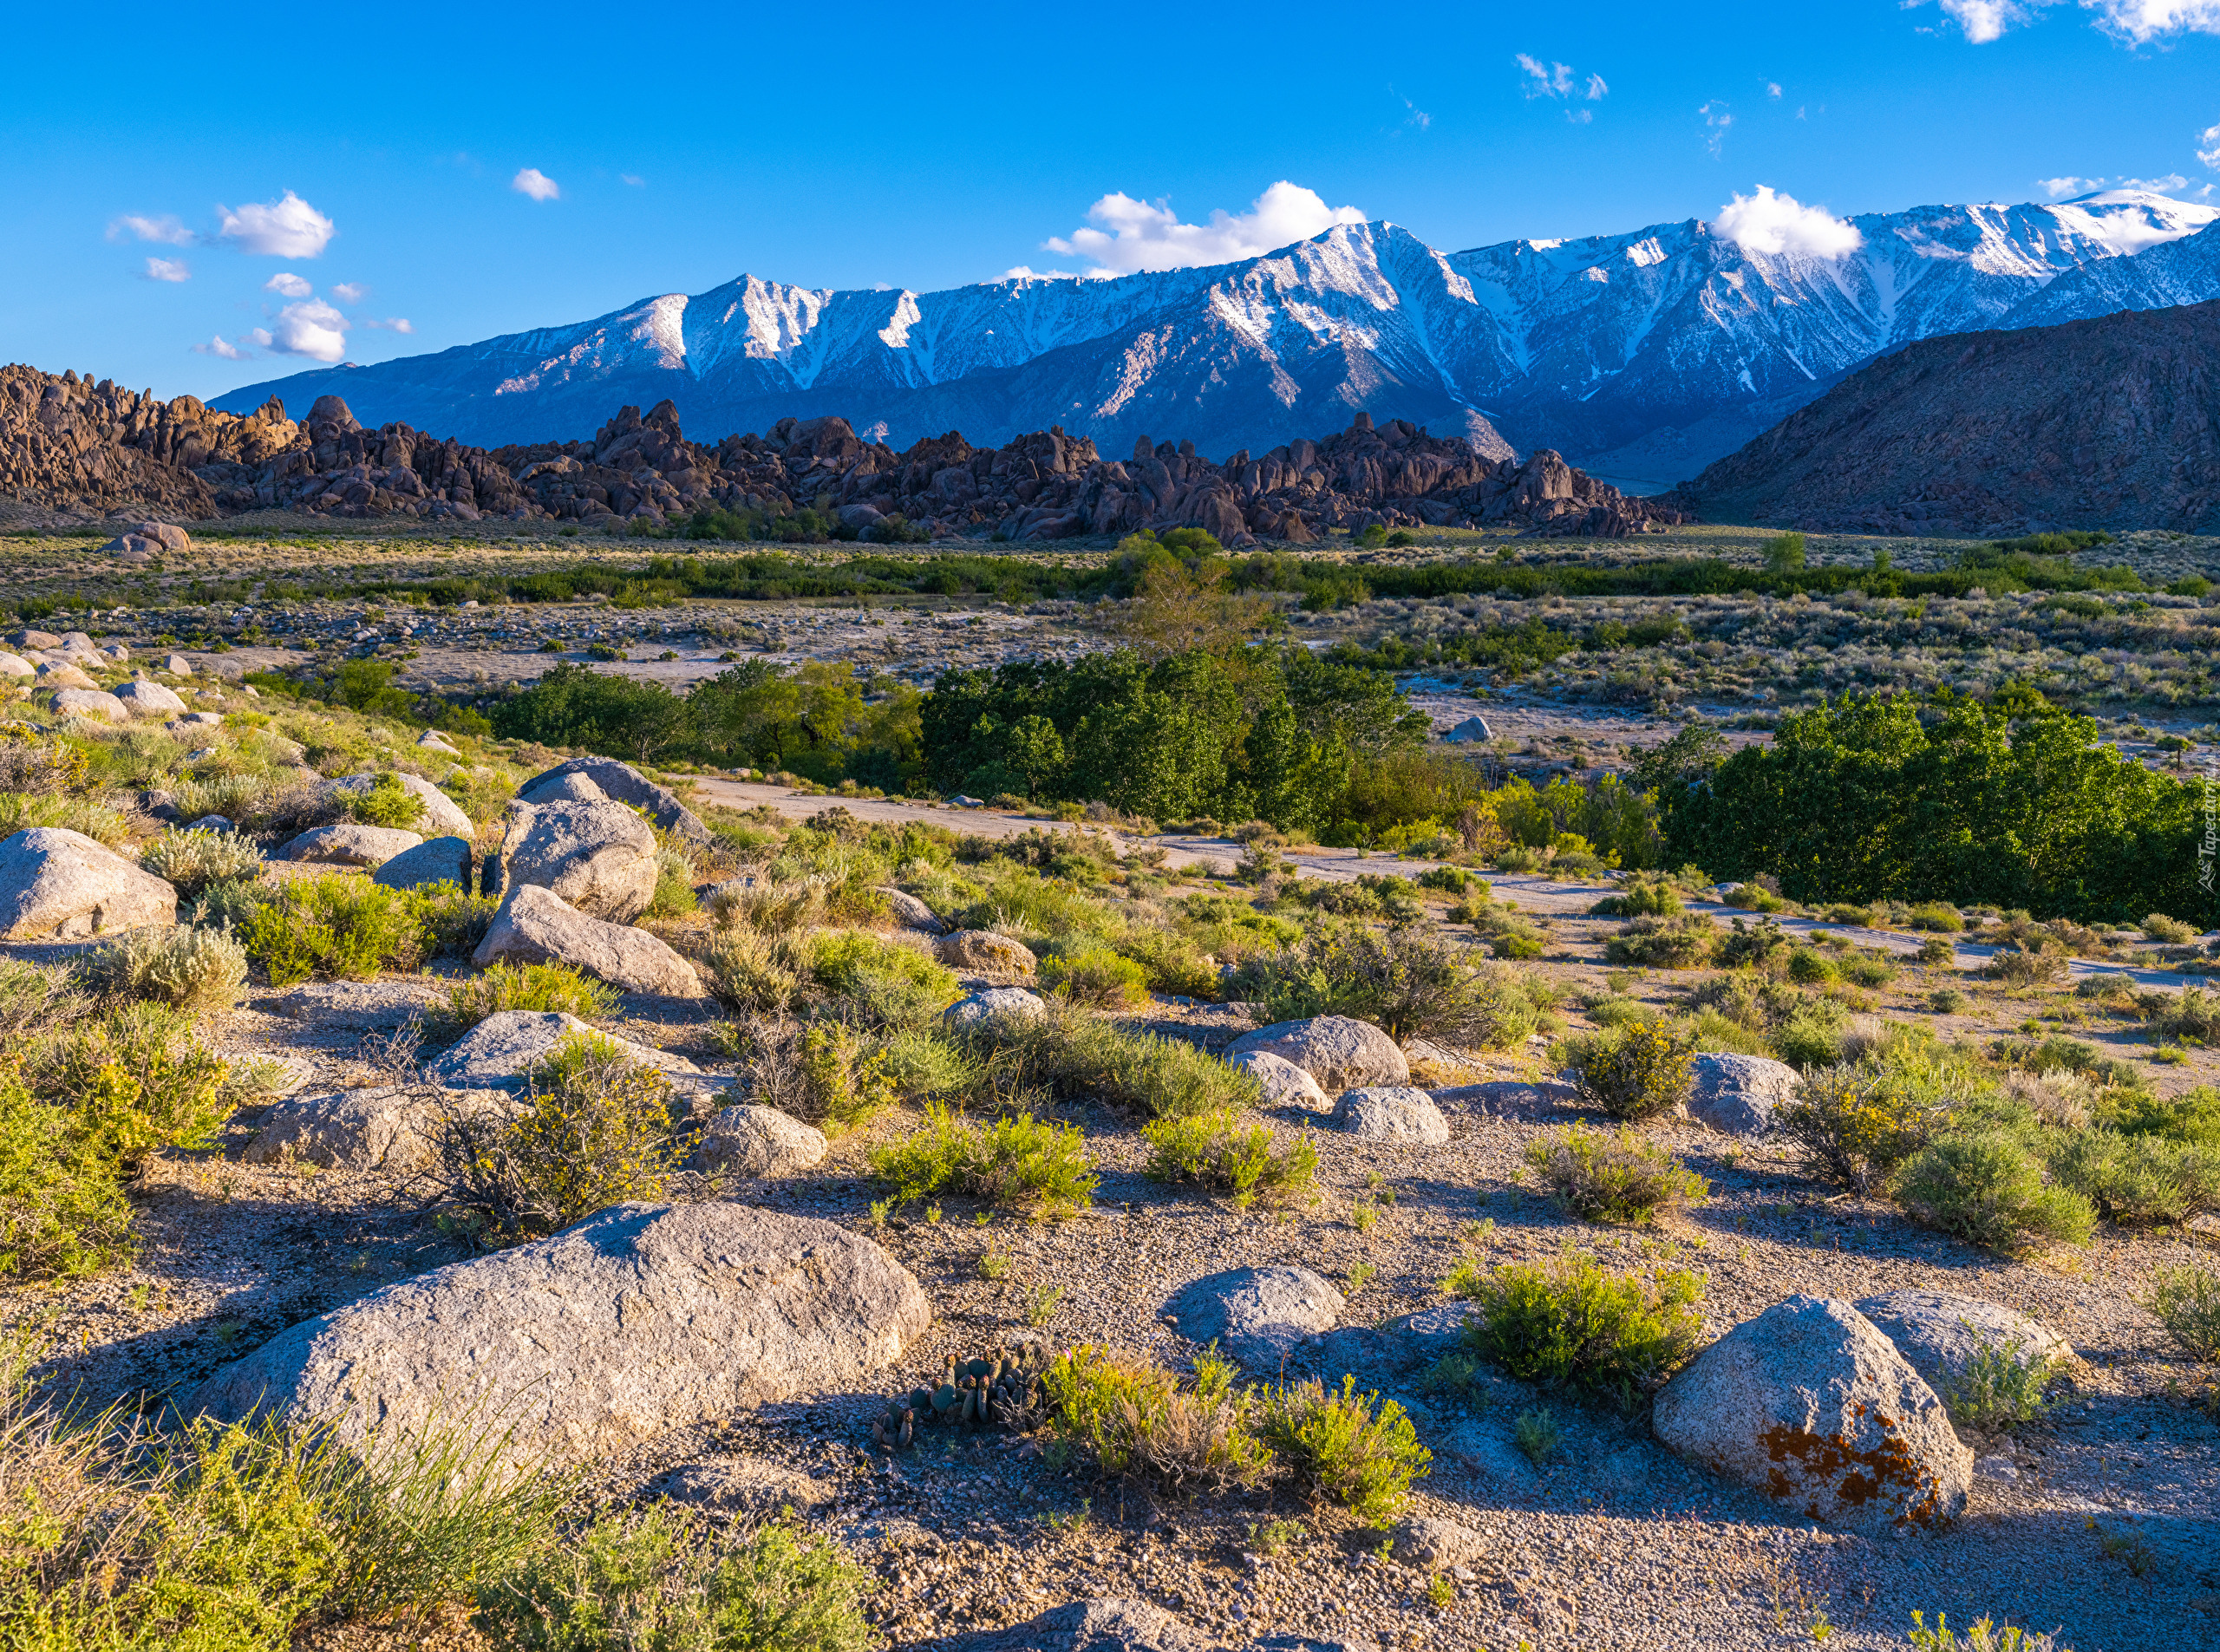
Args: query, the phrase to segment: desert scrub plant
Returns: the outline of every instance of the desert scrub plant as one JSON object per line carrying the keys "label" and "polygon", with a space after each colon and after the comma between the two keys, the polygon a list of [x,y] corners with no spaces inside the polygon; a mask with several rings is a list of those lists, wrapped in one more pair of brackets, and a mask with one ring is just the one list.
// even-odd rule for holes
{"label": "desert scrub plant", "polygon": [[1694,1041],[1683,1030],[1654,1022],[1629,1022],[1577,1041],[1571,1052],[1570,1067],[1580,1099],[1615,1119],[1636,1122],[1664,1114],[1685,1101],[1690,1091]]}
{"label": "desert scrub plant", "polygon": [[1104,1009],[1133,1008],[1146,1002],[1150,974],[1142,963],[1097,942],[1066,950],[1054,945],[1040,963],[1040,980],[1049,991],[1074,1003]]}
{"label": "desert scrub plant", "polygon": [[2145,1024],[2158,1039],[2200,1046],[2220,1044],[2220,996],[2193,985],[2175,995],[2153,994],[2145,1012]]}
{"label": "desert scrub plant", "polygon": [[1645,1142],[1630,1129],[1623,1127],[1616,1136],[1576,1124],[1563,1133],[1553,1132],[1529,1143],[1524,1159],[1566,1209],[1590,1222],[1647,1223],[1661,1210],[1678,1210],[1703,1199],[1709,1189],[1704,1178],[1686,1169],[1668,1153]]}
{"label": "desert scrub plant", "polygon": [[219,930],[232,934],[244,928],[258,910],[271,898],[272,890],[258,881],[235,881],[207,885],[186,911],[184,920],[193,927]]}
{"label": "desert scrub plant", "polygon": [[1376,1394],[1357,1394],[1355,1376],[1345,1375],[1337,1392],[1312,1379],[1276,1390],[1263,1407],[1259,1430],[1263,1439],[1305,1495],[1341,1505],[1367,1524],[1381,1524],[1401,1510],[1414,1479],[1430,1472],[1431,1453],[1418,1441],[1414,1427],[1399,1404]]}
{"label": "desert scrub plant", "polygon": [[79,965],[79,977],[88,991],[107,996],[146,999],[194,1012],[229,1008],[238,1002],[249,970],[246,951],[225,930],[186,928],[136,930],[86,955]]}
{"label": "desert scrub plant", "polygon": [[718,1025],[719,1040],[730,1053],[743,1061],[753,1097],[835,1134],[855,1126],[898,1099],[888,1048],[852,1026],[834,1020],[806,1023],[779,1016],[749,1015]]}
{"label": "desert scrub plant", "polygon": [[345,791],[342,803],[348,817],[362,824],[381,827],[412,829],[422,817],[426,807],[424,800],[406,787],[396,774],[388,772],[378,774],[366,788]]}
{"label": "desert scrub plant", "polygon": [[0,1068],[0,1279],[71,1278],[95,1273],[120,1258],[129,1248],[132,1212],[113,1159],[100,1151],[96,1121],[79,1108],[54,1104],[34,1095],[13,1068]]}
{"label": "desert scrub plant", "polygon": [[1299,1132],[1292,1144],[1285,1144],[1261,1121],[1244,1122],[1230,1110],[1213,1110],[1206,1113],[1165,1116],[1144,1124],[1141,1133],[1152,1151],[1147,1174],[1165,1182],[1191,1182],[1227,1193],[1237,1209],[1246,1209],[1259,1198],[1281,1204],[1309,1192],[1315,1185],[1317,1154],[1308,1129]]}
{"label": "desert scrub plant", "polygon": [[1590,908],[1590,915],[1629,918],[1643,917],[1669,917],[1680,914],[1684,909],[1678,889],[1667,878],[1637,876],[1617,894],[1603,898]]}
{"label": "desert scrub plant", "polygon": [[429,956],[470,957],[485,938],[500,904],[499,898],[481,894],[453,883],[444,882],[418,886],[411,893],[421,951]]}
{"label": "desert scrub plant", "polygon": [[77,1111],[89,1146],[126,1176],[136,1175],[148,1154],[165,1147],[205,1147],[233,1109],[226,1087],[230,1067],[193,1038],[192,1016],[166,1005],[134,1001],[112,1006],[99,1016],[28,1045],[21,1055],[24,1080],[39,1098]]}
{"label": "desert scrub plant", "polygon": [[2009,1132],[1998,1130],[1941,1137],[1920,1150],[1900,1167],[1891,1188],[1897,1201],[1916,1218],[1937,1230],[1989,1249],[2017,1253],[2048,1242],[2086,1244],[2095,1225],[2095,1213],[2087,1198],[2065,1187],[2047,1185],[2032,1153]]}
{"label": "desert scrub plant", "polygon": [[915,1028],[898,1030],[887,1037],[879,1050],[884,1074],[899,1098],[913,1100],[956,1098],[970,1093],[983,1082],[982,1062],[967,1049],[933,1031]]}
{"label": "desert scrub plant", "polygon": [[513,1010],[565,1013],[586,1020],[606,1018],[615,1013],[620,998],[615,989],[566,964],[496,963],[474,977],[460,979],[448,989],[447,1019],[464,1028],[473,1027],[493,1014]]}
{"label": "desert scrub plant", "polygon": [[33,827],[49,826],[75,831],[114,850],[122,845],[129,833],[129,824],[123,813],[90,797],[74,795],[33,796],[0,790],[0,839]]}
{"label": "desert scrub plant", "polygon": [[317,976],[370,980],[387,969],[413,968],[421,957],[422,939],[414,899],[409,894],[359,878],[334,874],[286,882],[251,915],[238,934],[250,958],[263,967],[272,985],[290,985]]}
{"label": "desert scrub plant", "polygon": [[1906,1051],[1884,1059],[1809,1070],[1799,1081],[1791,1100],[1775,1113],[1775,1126],[1812,1171],[1863,1196],[1870,1193],[1945,1126],[1967,1094],[1954,1072],[1921,1052]]}
{"label": "desert scrub plant", "polygon": [[930,1020],[962,996],[955,973],[916,948],[872,934],[856,930],[824,931],[811,938],[805,948],[809,974],[821,988],[851,1000],[867,1023],[882,1027],[919,1026]]}
{"label": "desert scrub plant", "polygon": [[1650,1277],[1608,1274],[1591,1254],[1567,1250],[1549,1263],[1506,1264],[1489,1273],[1467,1258],[1444,1283],[1444,1289],[1478,1305],[1461,1333],[1468,1346],[1521,1381],[1558,1382],[1628,1397],[1663,1380],[1694,1354],[1700,1342],[1701,1320],[1693,1309],[1701,1297],[1701,1279],[1688,1270],[1662,1268]]}
{"label": "desert scrub plant", "polygon": [[712,932],[696,954],[712,998],[728,1013],[738,1015],[779,1013],[791,1005],[799,986],[799,975],[787,944],[751,926],[737,926]]}
{"label": "desert scrub plant", "polygon": [[203,828],[167,831],[140,850],[141,868],[171,883],[182,898],[193,898],[212,884],[250,880],[261,875],[264,858],[254,841],[236,833]]}
{"label": "desert scrub plant", "polygon": [[1546,1466],[1556,1458],[1561,1446],[1562,1433],[1554,1416],[1547,1408],[1531,1408],[1519,1414],[1514,1423],[1514,1442],[1522,1453],[1538,1468]]}
{"label": "desert scrub plant", "polygon": [[2187,944],[2196,939],[2197,932],[2193,926],[2181,920],[2160,913],[2152,913],[2143,919],[2140,927],[2143,935],[2155,944],[2177,945]]}
{"label": "desert scrub plant", "polygon": [[864,1652],[877,1641],[863,1610],[872,1581],[830,1541],[778,1523],[717,1539],[695,1528],[667,1502],[637,1514],[607,1513],[543,1548],[509,1574],[477,1590],[472,1623],[494,1647],[519,1652]]}
{"label": "desert scrub plant", "polygon": [[669,918],[687,915],[697,910],[698,901],[693,887],[694,866],[683,852],[670,843],[663,843],[656,854],[656,881],[650,903],[642,916],[646,918]]}
{"label": "desert scrub plant", "polygon": [[1537,1028],[1547,1001],[1525,976],[1472,956],[1470,950],[1411,928],[1380,933],[1337,930],[1312,936],[1291,951],[1251,960],[1238,970],[1229,989],[1263,1006],[1265,1020],[1274,1022],[1333,1014],[1372,1022],[1399,1041],[1421,1035],[1470,1048],[1499,1048],[1518,1042]]}
{"label": "desert scrub plant", "polygon": [[2032,944],[2000,946],[1982,969],[1985,977],[2013,986],[2029,986],[2047,984],[2063,980],[2070,969],[2068,957],[2063,950],[2039,950]]}
{"label": "desert scrub plant", "polygon": [[2028,1354],[2022,1338],[2012,1337],[2001,1342],[1984,1341],[1968,1359],[1962,1373],[1941,1383],[1942,1395],[1954,1420],[1967,1427],[1994,1434],[2042,1420],[2051,1407],[2047,1390],[2062,1373],[2062,1362],[2054,1355]]}
{"label": "desert scrub plant", "polygon": [[2220,1148],[2202,1142],[2173,1140],[2157,1134],[2125,1134],[2099,1127],[2047,1133],[2043,1143],[2047,1167],[2059,1185],[2085,1197],[2106,1220],[2123,1226],[2174,1224],[2220,1205]]}
{"label": "desert scrub plant", "polygon": [[1144,1118],[1184,1116],[1220,1110],[1247,1111],[1262,1105],[1262,1093],[1254,1077],[1183,1041],[1129,1031],[1107,1020],[1054,1004],[1049,1014],[1005,1030],[997,1055],[1006,1082],[1014,1088],[1038,1087],[1065,1100],[1091,1095]]}
{"label": "desert scrub plant", "polygon": [[1264,1483],[1273,1469],[1271,1453],[1255,1432],[1254,1395],[1234,1384],[1234,1368],[1209,1350],[1196,1357],[1194,1382],[1184,1388],[1172,1373],[1143,1359],[1115,1354],[1094,1344],[1079,1344],[1057,1357],[1043,1377],[1052,1428],[1063,1441],[1086,1453],[1106,1479],[1133,1479],[1175,1499],[1254,1488]]}
{"label": "desert scrub plant", "polygon": [[1938,1612],[1936,1628],[1930,1630],[1925,1626],[1923,1614],[1916,1610],[1912,1613],[1913,1627],[1909,1633],[1909,1643],[1919,1652],[2073,1652],[2073,1649],[2060,1646],[2054,1634],[2031,1632],[2015,1625],[1999,1629],[1988,1616],[1979,1618],[1962,1639],[1949,1628],[1947,1614]]}
{"label": "desert scrub plant", "polygon": [[873,1174],[903,1204],[946,1191],[1048,1216],[1073,1213],[1088,1207],[1100,1179],[1090,1166],[1080,1127],[1035,1120],[1029,1113],[1000,1118],[983,1130],[943,1104],[927,1103],[924,1128],[898,1143],[873,1148],[870,1156]]}
{"label": "desert scrub plant", "polygon": [[2220,1276],[2197,1264],[2159,1267],[2153,1275],[2151,1290],[2143,1303],[2185,1352],[2207,1363],[2220,1362]]}
{"label": "desert scrub plant", "polygon": [[524,1106],[513,1114],[469,1101],[446,1105],[441,1111],[439,1151],[447,1192],[473,1220],[471,1224],[482,1243],[501,1244],[551,1233],[611,1205],[702,1191],[682,1177],[681,1166],[700,1135],[675,1130],[675,1098],[667,1076],[635,1061],[613,1040],[573,1032],[529,1073]]}
{"label": "desert scrub plant", "polygon": [[1604,958],[1616,964],[1675,969],[1696,968],[1709,960],[1718,942],[1719,930],[1707,917],[1685,912],[1671,917],[1637,917],[1604,944]]}

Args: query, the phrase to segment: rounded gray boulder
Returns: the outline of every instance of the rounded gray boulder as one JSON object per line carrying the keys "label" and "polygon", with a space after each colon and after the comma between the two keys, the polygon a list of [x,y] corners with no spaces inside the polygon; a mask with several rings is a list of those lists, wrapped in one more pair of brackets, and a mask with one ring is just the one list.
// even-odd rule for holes
{"label": "rounded gray boulder", "polygon": [[1719,1132],[1744,1138],[1758,1138],[1771,1133],[1775,1111],[1792,1100],[1799,1077],[1794,1067],[1772,1059],[1728,1053],[1714,1053],[1697,1055],[1691,1063],[1691,1092],[1686,1106],[1689,1116]]}
{"label": "rounded gray boulder", "polygon": [[571,965],[626,991],[687,998],[702,998],[707,992],[693,966],[656,936],[627,924],[602,921],[569,905],[551,890],[529,882],[509,888],[472,959],[481,969],[497,963],[557,963]]}
{"label": "rounded gray boulder", "polygon": [[652,828],[634,809],[612,801],[556,801],[513,805],[501,857],[506,890],[526,885],[541,886],[584,915],[609,923],[629,924],[644,911],[652,901],[658,875],[657,846]]}
{"label": "rounded gray boulder", "polygon": [[826,1157],[829,1144],[822,1132],[773,1107],[742,1103],[720,1110],[706,1129],[698,1151],[703,1167],[753,1178],[770,1177],[814,1167]]}
{"label": "rounded gray boulder", "polygon": [[1447,1120],[1427,1092],[1407,1087],[1376,1087],[1346,1091],[1337,1099],[1329,1119],[1335,1126],[1362,1139],[1440,1146],[1451,1139]]}
{"label": "rounded gray boulder", "polygon": [[1241,1036],[1228,1048],[1229,1058],[1254,1051],[1273,1054],[1309,1072],[1328,1094],[1368,1086],[1401,1086],[1407,1083],[1410,1074],[1407,1056],[1391,1036],[1372,1023],[1341,1016],[1320,1016],[1270,1025]]}
{"label": "rounded gray boulder", "polygon": [[383,863],[373,875],[373,883],[396,889],[411,889],[447,883],[467,891],[472,888],[472,843],[467,837],[450,835],[428,839]]}
{"label": "rounded gray boulder", "polygon": [[61,827],[34,827],[0,840],[0,939],[20,941],[83,939],[151,925],[170,925],[175,923],[177,895],[173,886],[83,834]]}
{"label": "rounded gray boulder", "polygon": [[2077,1355],[2069,1343],[2037,1322],[2010,1309],[1983,1299],[1933,1290],[1904,1290],[1858,1301],[1856,1306],[1890,1342],[1927,1382],[1941,1390],[1962,1381],[1971,1359],[1986,1350],[2002,1352],[2016,1342],[2018,1359],[2073,1361]]}
{"label": "rounded gray boulder", "polygon": [[1345,1304],[1342,1293],[1313,1270],[1296,1264],[1237,1269],[1200,1278],[1183,1288],[1166,1306],[1182,1335],[1197,1343],[1217,1342],[1222,1353],[1254,1371],[1275,1370],[1301,1339],[1332,1329]]}

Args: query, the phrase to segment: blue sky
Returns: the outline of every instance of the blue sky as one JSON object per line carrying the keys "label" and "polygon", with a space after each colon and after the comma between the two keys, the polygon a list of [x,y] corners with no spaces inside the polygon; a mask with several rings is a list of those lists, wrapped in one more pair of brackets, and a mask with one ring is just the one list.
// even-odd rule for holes
{"label": "blue sky", "polygon": [[1396,221],[1445,250],[1709,216],[1760,184],[1842,214],[1966,200],[2041,201],[2072,180],[2157,180],[2190,198],[2220,182],[2220,0],[1839,0],[1834,3],[1215,7],[709,7],[450,8],[27,8],[11,26],[0,160],[10,229],[0,249],[0,357],[203,396],[335,356],[367,362],[595,316],[658,291],[700,291],[744,271],[806,285],[944,287],[1033,270],[1211,261],[1329,210]]}

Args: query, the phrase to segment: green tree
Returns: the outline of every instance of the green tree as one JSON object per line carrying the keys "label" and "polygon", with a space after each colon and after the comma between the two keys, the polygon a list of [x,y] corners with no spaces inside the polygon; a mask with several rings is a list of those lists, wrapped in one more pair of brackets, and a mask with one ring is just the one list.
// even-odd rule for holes
{"label": "green tree", "polygon": [[1766,569],[1774,574],[1789,574],[1803,571],[1806,565],[1806,547],[1805,536],[1800,532],[1790,531],[1768,540],[1762,548]]}

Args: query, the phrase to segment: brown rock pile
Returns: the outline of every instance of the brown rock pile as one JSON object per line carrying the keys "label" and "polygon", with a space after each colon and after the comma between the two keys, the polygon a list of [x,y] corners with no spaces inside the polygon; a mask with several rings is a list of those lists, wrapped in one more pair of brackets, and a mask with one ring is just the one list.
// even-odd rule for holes
{"label": "brown rock pile", "polygon": [[188,519],[206,519],[226,508],[245,508],[252,500],[226,499],[203,470],[225,471],[255,467],[297,441],[299,431],[275,400],[254,415],[241,416],[208,410],[198,399],[186,395],[166,402],[69,371],[57,376],[17,364],[0,368],[0,495],[57,510],[98,513],[128,506]]}

